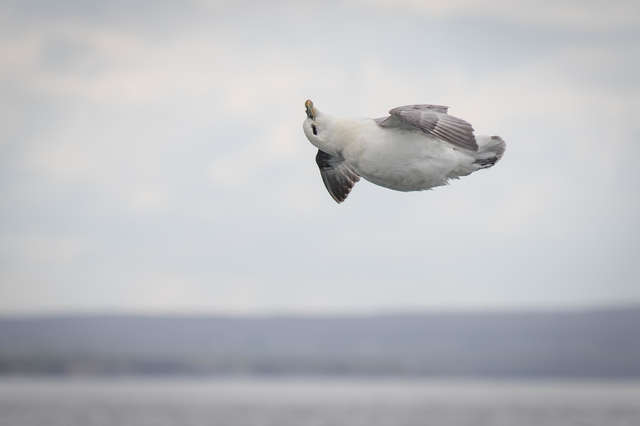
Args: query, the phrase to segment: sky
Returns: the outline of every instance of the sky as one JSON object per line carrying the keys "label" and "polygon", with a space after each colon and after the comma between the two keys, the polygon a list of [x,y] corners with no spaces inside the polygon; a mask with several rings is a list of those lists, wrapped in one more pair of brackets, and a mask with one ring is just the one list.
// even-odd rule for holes
{"label": "sky", "polygon": [[[640,208],[638,159],[640,150],[640,5],[635,1],[518,2],[494,1],[338,1],[307,2],[113,1],[4,1],[0,10],[0,314],[55,312],[165,312],[188,313],[356,312],[432,309],[543,309],[640,303]],[[314,160],[316,151],[301,131],[307,97],[323,112],[354,117],[381,117],[394,106],[417,103],[442,104],[474,126],[477,134],[500,135],[507,143],[507,153],[496,166],[430,191],[405,193],[388,190],[360,180],[344,204],[336,205],[324,188]]]}

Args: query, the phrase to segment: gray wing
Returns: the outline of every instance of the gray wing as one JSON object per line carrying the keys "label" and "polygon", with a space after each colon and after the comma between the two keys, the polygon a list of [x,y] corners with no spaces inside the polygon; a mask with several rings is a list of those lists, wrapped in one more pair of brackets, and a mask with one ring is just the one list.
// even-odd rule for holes
{"label": "gray wing", "polygon": [[456,146],[473,151],[477,151],[478,147],[473,133],[474,129],[469,123],[461,119],[447,114],[448,107],[437,105],[408,105],[395,108],[389,111],[390,116],[383,119],[377,119],[376,122],[382,127],[416,128],[427,134],[437,137]]}
{"label": "gray wing", "polygon": [[318,149],[316,157],[316,162],[320,170],[321,176],[325,186],[332,197],[336,202],[340,203],[346,199],[352,188],[359,179],[359,175],[344,162],[344,159],[332,156]]}

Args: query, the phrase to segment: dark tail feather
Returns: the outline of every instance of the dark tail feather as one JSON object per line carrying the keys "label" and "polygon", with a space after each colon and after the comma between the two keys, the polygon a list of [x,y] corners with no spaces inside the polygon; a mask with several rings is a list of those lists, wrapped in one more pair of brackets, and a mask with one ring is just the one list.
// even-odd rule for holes
{"label": "dark tail feather", "polygon": [[477,164],[481,168],[488,168],[493,166],[501,158],[505,151],[506,145],[503,139],[498,136],[484,137],[478,137],[477,140],[479,147],[474,164]]}

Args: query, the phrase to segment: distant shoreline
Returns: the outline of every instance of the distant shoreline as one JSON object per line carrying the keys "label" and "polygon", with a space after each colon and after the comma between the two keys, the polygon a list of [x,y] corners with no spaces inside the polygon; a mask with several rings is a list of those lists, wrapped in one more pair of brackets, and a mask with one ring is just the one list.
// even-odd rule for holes
{"label": "distant shoreline", "polygon": [[162,377],[259,377],[438,378],[607,379],[624,380],[640,378],[640,307],[583,310],[507,312],[438,312],[353,315],[304,315],[234,316],[76,315],[11,318],[0,318],[0,376],[69,376],[106,377],[117,376]]}

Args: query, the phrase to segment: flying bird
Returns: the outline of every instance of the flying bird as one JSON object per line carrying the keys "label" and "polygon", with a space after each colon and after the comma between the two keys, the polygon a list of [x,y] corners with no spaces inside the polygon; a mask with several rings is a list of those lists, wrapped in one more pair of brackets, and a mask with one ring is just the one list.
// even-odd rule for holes
{"label": "flying bird", "polygon": [[375,184],[398,191],[420,191],[447,184],[449,180],[468,175],[478,170],[492,167],[502,156],[505,150],[505,142],[498,136],[475,136],[473,127],[466,121],[448,114],[448,106],[423,104],[402,106],[390,109],[389,116],[375,119],[350,119],[331,116],[318,110],[311,100],[306,100],[305,105],[307,117],[303,124],[304,133],[311,144],[318,148],[316,159],[323,182],[332,198],[339,203],[345,200],[353,187],[361,177]]}

